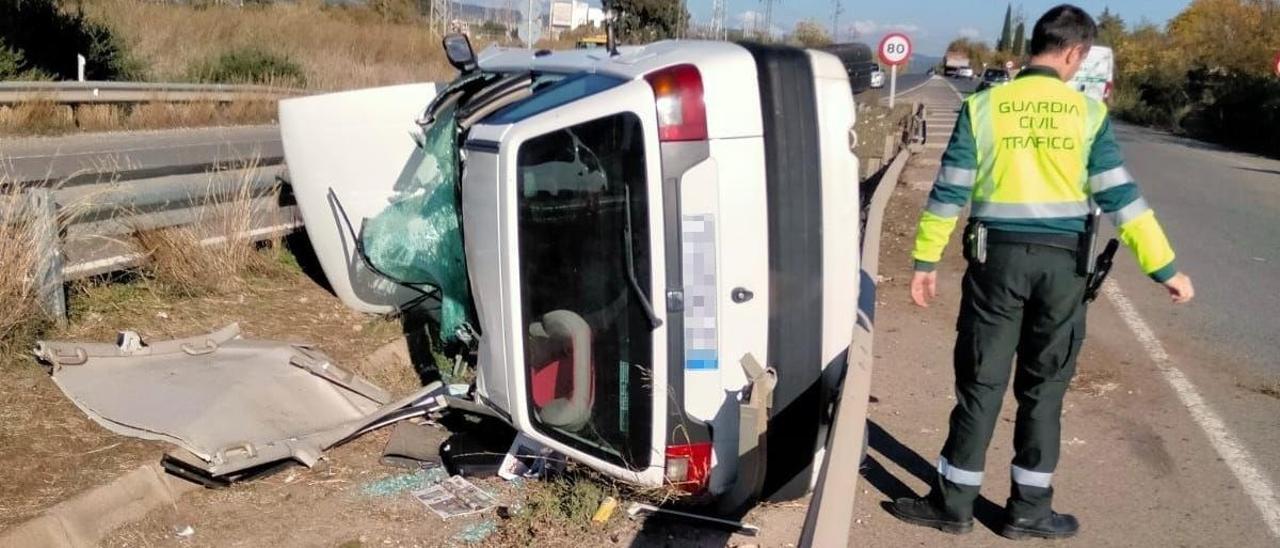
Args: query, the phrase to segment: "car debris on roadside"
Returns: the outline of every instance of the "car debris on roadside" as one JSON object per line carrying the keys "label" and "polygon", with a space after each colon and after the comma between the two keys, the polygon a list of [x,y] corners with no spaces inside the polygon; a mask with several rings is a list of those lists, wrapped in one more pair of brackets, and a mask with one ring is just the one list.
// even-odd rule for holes
{"label": "car debris on roadside", "polygon": [[278,470],[293,461],[312,467],[328,449],[383,426],[443,409],[444,386],[437,382],[395,402],[385,390],[339,366],[310,344],[243,339],[238,325],[234,324],[209,334],[167,341],[148,342],[132,331],[121,331],[115,344],[39,341],[33,353],[46,365],[56,386],[89,417],[112,432],[131,437],[168,442],[178,447],[164,456],[163,466],[173,474],[210,487],[222,487],[236,481],[246,481]]}

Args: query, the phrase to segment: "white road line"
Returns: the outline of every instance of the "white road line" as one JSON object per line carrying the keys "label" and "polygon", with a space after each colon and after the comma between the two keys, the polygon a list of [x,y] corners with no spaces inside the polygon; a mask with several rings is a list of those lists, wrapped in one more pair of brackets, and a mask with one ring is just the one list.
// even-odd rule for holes
{"label": "white road line", "polygon": [[962,94],[950,82],[943,78],[943,82],[949,87],[950,87],[953,92],[960,101],[963,102],[964,98]]}
{"label": "white road line", "polygon": [[897,94],[899,96],[904,96],[917,90],[927,85],[932,82],[933,78],[931,77],[923,82],[904,91],[898,91]]}
{"label": "white road line", "polygon": [[1116,284],[1112,281],[1105,284],[1103,292],[1117,308],[1121,317],[1130,328],[1155,363],[1158,369],[1197,423],[1207,434],[1219,455],[1232,471],[1254,504],[1261,513],[1273,536],[1280,538],[1280,500],[1275,489],[1258,467],[1254,458],[1197,391],[1192,383],[1173,363],[1159,339]]}

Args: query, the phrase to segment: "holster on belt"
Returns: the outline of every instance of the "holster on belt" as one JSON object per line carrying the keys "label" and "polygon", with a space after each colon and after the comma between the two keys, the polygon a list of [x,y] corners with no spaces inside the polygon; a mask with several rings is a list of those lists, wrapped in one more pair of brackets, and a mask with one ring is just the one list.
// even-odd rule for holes
{"label": "holster on belt", "polygon": [[981,221],[971,221],[966,226],[963,242],[963,256],[967,261],[978,264],[983,264],[986,262],[988,242],[988,230],[985,224]]}

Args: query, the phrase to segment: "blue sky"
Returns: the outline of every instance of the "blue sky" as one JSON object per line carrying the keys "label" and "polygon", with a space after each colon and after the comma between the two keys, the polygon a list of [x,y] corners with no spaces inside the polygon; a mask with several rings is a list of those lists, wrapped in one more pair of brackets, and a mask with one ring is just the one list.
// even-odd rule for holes
{"label": "blue sky", "polygon": [[[951,40],[961,36],[978,37],[993,44],[1000,31],[1007,2],[992,0],[841,0],[843,11],[839,18],[840,39],[844,41],[857,40],[874,44],[887,32],[900,29],[911,37],[918,53],[939,56]],[[1106,7],[1119,14],[1130,24],[1146,21],[1162,25],[1190,4],[1190,0],[1075,0],[1076,4],[1096,15]],[[774,26],[790,30],[798,20],[812,19],[831,28],[834,0],[779,0],[774,5]],[[727,0],[728,26],[737,28],[763,9],[759,0]],[[1040,14],[1063,0],[1030,0],[1013,3],[1015,12],[1021,6],[1030,27]],[[713,0],[686,0],[689,10],[696,21],[709,22]]]}

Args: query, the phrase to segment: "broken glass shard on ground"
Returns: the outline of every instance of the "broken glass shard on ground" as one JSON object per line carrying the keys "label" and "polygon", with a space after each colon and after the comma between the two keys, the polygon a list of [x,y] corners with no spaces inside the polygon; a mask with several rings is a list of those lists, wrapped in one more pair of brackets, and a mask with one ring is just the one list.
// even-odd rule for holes
{"label": "broken glass shard on ground", "polygon": [[405,169],[413,174],[409,182],[398,188],[389,205],[378,215],[364,221],[361,239],[368,260],[376,270],[400,282],[412,285],[430,285],[441,289],[441,336],[446,339],[455,339],[463,325],[471,323],[468,317],[471,299],[460,227],[458,180],[459,161],[454,111],[450,108],[438,115],[434,123],[426,128],[423,139]]}
{"label": "broken glass shard on ground", "polygon": [[493,497],[462,477],[458,476],[453,476],[444,481],[412,493],[414,497],[443,519],[485,511],[494,506],[495,502]]}
{"label": "broken glass shard on ground", "polygon": [[383,497],[397,495],[409,491],[417,491],[429,486],[437,484],[449,478],[442,466],[436,465],[434,467],[424,468],[413,472],[398,474],[370,482],[361,487],[361,491],[364,495]]}

